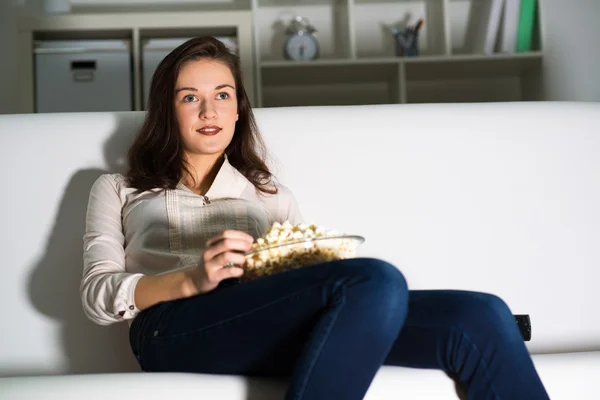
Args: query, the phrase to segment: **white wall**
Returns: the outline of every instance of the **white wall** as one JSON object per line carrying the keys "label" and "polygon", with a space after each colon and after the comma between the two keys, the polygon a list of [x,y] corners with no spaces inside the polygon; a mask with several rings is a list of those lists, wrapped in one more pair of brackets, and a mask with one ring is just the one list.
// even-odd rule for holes
{"label": "white wall", "polygon": [[[600,0],[539,0],[542,4],[541,8],[542,14],[543,47],[545,55],[544,72],[544,98],[548,100],[583,101],[600,101],[600,80],[598,76],[600,69],[600,51],[598,51],[598,41],[600,37]],[[15,41],[16,35],[16,22],[19,15],[26,13],[41,13],[43,8],[43,0],[0,0],[0,114],[16,112],[15,99],[19,89],[16,82],[16,73],[17,69]]]}
{"label": "white wall", "polygon": [[600,101],[600,0],[538,0],[542,2],[541,14],[543,36],[544,64],[544,91],[546,100],[583,101]]}
{"label": "white wall", "polygon": [[17,51],[15,42],[17,34],[17,20],[20,15],[31,14],[41,14],[43,7],[43,0],[0,0],[0,114],[14,113],[17,109],[16,102],[17,94],[19,89],[17,83]]}

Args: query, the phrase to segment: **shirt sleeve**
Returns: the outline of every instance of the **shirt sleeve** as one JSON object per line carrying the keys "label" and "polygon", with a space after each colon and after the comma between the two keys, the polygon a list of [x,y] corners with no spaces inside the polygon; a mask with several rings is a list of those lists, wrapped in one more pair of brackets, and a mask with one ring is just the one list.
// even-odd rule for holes
{"label": "shirt sleeve", "polygon": [[279,184],[278,189],[278,194],[280,197],[279,205],[278,222],[282,223],[288,220],[292,225],[300,224],[304,222],[304,220],[295,197],[291,190],[285,186]]}
{"label": "shirt sleeve", "polygon": [[106,325],[133,318],[140,312],[134,301],[135,286],[143,274],[126,273],[125,261],[124,238],[122,223],[122,202],[119,193],[117,179],[111,175],[102,175],[94,184],[90,192],[85,225],[85,233],[83,239],[83,260],[84,266],[80,289],[81,297],[84,311],[87,317],[97,324]]}

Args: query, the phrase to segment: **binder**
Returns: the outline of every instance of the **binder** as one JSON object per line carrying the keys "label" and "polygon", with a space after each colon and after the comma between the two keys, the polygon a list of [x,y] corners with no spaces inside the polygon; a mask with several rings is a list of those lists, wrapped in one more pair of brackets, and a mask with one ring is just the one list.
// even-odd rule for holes
{"label": "binder", "polygon": [[532,50],[532,41],[535,22],[537,4],[537,0],[521,0],[518,30],[517,43],[516,52],[526,52]]}
{"label": "binder", "polygon": [[479,21],[478,28],[475,32],[476,36],[474,39],[474,53],[492,54],[495,50],[498,37],[503,8],[504,4],[504,0],[480,0],[473,5],[476,7],[475,15],[471,16]]}
{"label": "binder", "polygon": [[505,0],[502,27],[502,31],[500,47],[500,51],[506,53],[514,53],[517,48],[517,38],[519,22],[519,18],[521,5],[521,0]]}

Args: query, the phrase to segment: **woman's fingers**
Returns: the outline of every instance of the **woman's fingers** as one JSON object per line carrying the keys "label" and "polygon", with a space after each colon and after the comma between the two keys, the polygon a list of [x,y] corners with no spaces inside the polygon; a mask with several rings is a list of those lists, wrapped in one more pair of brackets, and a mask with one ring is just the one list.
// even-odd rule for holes
{"label": "woman's fingers", "polygon": [[203,254],[204,268],[207,280],[213,283],[218,283],[225,279],[242,276],[244,272],[240,267],[244,265],[245,261],[244,253],[252,249],[253,237],[245,232],[232,230],[227,230],[207,241],[205,250]]}
{"label": "woman's fingers", "polygon": [[204,262],[207,263],[211,260],[220,255],[229,252],[233,252],[244,253],[250,250],[252,245],[244,240],[226,238],[228,239],[224,239],[210,247],[206,248],[203,255]]}
{"label": "woman's fingers", "polygon": [[225,267],[227,268],[222,268],[215,271],[214,276],[213,278],[215,282],[220,282],[225,279],[241,277],[245,271],[241,268],[237,267]]}
{"label": "woman's fingers", "polygon": [[253,240],[254,240],[252,236],[247,233],[242,231],[231,230],[227,230],[214,237],[210,239],[206,242],[206,248],[213,246],[214,244],[227,239],[238,240],[244,241],[252,244]]}
{"label": "woman's fingers", "polygon": [[[242,275],[244,271],[240,267],[244,265],[245,259],[243,254],[232,252],[224,252],[209,260],[205,265],[206,274],[210,282],[220,282],[221,280],[233,277],[238,277]],[[235,265],[233,266],[226,266],[228,265]]]}

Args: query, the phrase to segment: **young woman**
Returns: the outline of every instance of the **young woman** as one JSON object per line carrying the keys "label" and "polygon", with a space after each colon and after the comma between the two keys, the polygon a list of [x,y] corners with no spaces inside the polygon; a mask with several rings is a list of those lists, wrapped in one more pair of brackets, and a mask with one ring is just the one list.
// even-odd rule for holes
{"label": "young woman", "polygon": [[461,291],[409,291],[400,270],[378,259],[352,259],[303,268],[239,284],[222,284],[243,275],[244,254],[273,221],[298,223],[303,221],[291,191],[275,181],[264,161],[265,152],[244,87],[238,58],[213,37],[199,37],[184,43],[164,59],[153,76],[146,120],[129,152],[128,174],[105,174],[96,181],[90,193],[84,240],[84,272],[80,289],[85,312],[94,322],[105,325],[128,320],[131,346],[143,370],[290,377],[286,399],[362,399],[379,367],[384,364],[443,370],[458,377],[468,389],[470,399],[534,400],[548,398],[508,306],[495,295]]}

